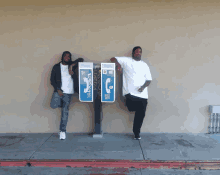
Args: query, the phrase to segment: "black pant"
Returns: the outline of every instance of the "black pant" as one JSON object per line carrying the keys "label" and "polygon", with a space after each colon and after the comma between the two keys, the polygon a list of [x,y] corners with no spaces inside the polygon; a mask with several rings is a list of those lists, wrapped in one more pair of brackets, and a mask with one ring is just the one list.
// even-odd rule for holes
{"label": "black pant", "polygon": [[149,100],[138,97],[134,96],[129,93],[130,94],[125,95],[126,99],[126,105],[129,111],[135,112],[134,120],[133,125],[133,134],[134,132],[135,136],[138,136],[140,134],[140,130],[144,119],[147,106],[148,102],[148,101]]}

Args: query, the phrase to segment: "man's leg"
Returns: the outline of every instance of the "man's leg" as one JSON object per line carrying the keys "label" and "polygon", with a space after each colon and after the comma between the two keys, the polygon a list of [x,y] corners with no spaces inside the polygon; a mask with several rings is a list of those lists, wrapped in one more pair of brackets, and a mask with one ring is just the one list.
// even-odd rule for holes
{"label": "man's leg", "polygon": [[132,97],[130,93],[125,95],[126,99],[126,105],[128,109],[130,112],[134,112],[135,110],[136,105],[134,100],[133,95]]}
{"label": "man's leg", "polygon": [[60,127],[60,131],[65,132],[66,132],[66,128],[68,119],[69,111],[69,105],[71,100],[72,94],[63,94],[62,98],[63,106],[62,104],[61,118]]}
{"label": "man's leg", "polygon": [[141,127],[144,119],[147,106],[147,99],[140,99],[137,101],[135,101],[136,105],[136,109],[134,118],[133,127],[133,131],[135,135],[135,137],[138,137],[140,133]]}

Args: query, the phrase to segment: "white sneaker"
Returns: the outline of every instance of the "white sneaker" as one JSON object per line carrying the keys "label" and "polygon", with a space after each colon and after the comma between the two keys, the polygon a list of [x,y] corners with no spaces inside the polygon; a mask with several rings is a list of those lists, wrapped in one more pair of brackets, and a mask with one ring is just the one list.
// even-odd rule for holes
{"label": "white sneaker", "polygon": [[63,133],[61,130],[60,135],[60,139],[62,140],[66,139],[66,135],[64,131]]}

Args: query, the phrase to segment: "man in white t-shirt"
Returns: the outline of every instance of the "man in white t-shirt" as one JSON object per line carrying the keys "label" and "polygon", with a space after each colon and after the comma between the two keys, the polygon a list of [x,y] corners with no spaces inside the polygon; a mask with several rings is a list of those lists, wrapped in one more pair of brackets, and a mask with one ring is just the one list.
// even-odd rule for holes
{"label": "man in white t-shirt", "polygon": [[[72,61],[71,54],[69,51],[65,51],[62,55],[62,59],[59,63],[54,65],[51,73],[51,77],[50,79],[51,83],[54,88],[54,91],[57,99],[61,99],[62,107],[61,119],[60,126],[60,139],[63,140],[66,138],[66,128],[68,119],[69,111],[69,107],[72,95],[73,95],[75,91],[78,91],[77,83],[77,78],[74,73],[75,67],[73,70],[73,65],[74,67],[76,66],[77,67],[78,62],[83,62],[84,60],[85,59],[81,58],[76,59],[78,60]],[[56,100],[55,100],[51,102],[51,106],[56,106]]]}
{"label": "man in white t-shirt", "polygon": [[146,109],[148,102],[148,90],[147,85],[148,87],[150,83],[152,79],[152,78],[149,67],[148,66],[145,62],[141,60],[142,50],[143,49],[139,46],[135,47],[134,46],[132,53],[132,57],[114,57],[110,59],[111,61],[116,63],[117,69],[118,71],[122,72],[122,68],[123,70],[123,94],[126,98],[126,105],[129,111],[135,111],[134,121],[133,126],[133,131],[136,140],[140,140],[141,139],[140,135],[140,131],[145,115]]}

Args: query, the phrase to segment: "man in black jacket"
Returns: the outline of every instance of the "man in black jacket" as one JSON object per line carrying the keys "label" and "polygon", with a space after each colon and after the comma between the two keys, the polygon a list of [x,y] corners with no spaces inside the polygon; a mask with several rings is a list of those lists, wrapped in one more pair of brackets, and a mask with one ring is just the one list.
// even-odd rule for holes
{"label": "man in black jacket", "polygon": [[72,61],[71,54],[69,51],[65,51],[64,53],[63,51],[61,62],[57,63],[59,64],[54,65],[51,74],[51,79],[50,77],[51,84],[54,88],[54,92],[58,92],[59,95],[61,99],[62,105],[61,119],[60,126],[60,139],[62,139],[62,140],[66,138],[66,128],[68,119],[69,111],[69,106],[71,98],[74,93],[75,92],[79,93],[78,81],[78,77],[76,73],[78,67],[78,63],[85,61],[83,60],[85,59],[81,58],[76,59],[78,60]]}

